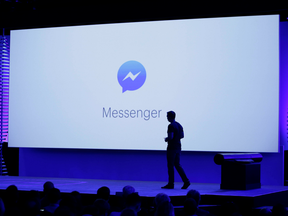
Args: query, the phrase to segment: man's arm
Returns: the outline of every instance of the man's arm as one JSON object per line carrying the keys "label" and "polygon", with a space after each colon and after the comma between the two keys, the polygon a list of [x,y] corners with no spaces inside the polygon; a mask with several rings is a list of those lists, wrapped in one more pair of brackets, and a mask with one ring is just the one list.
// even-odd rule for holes
{"label": "man's arm", "polygon": [[184,138],[184,131],[182,130],[180,135],[180,139]]}
{"label": "man's arm", "polygon": [[174,133],[172,132],[168,132],[168,137],[165,138],[165,142],[167,142],[173,139]]}
{"label": "man's arm", "polygon": [[179,124],[180,128],[180,139],[184,138],[184,131],[182,125]]}

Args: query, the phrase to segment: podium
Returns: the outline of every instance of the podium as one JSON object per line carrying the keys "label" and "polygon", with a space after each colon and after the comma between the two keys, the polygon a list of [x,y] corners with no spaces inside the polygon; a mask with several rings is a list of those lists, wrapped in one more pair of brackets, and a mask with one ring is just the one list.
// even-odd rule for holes
{"label": "podium", "polygon": [[261,166],[259,162],[263,161],[262,160],[262,155],[257,153],[257,154],[252,153],[240,154],[229,154],[219,154],[215,155],[214,160],[215,164],[221,165],[221,182],[220,189],[239,190],[245,190],[261,188],[261,178],[260,180],[261,172]]}

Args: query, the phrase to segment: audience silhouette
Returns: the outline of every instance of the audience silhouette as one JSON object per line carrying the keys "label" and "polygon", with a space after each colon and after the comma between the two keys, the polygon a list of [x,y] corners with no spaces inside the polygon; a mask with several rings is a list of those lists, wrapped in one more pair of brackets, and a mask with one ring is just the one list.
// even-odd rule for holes
{"label": "audience silhouette", "polygon": [[198,207],[200,203],[201,199],[201,197],[200,193],[196,190],[192,190],[194,189],[190,190],[189,190],[186,196],[186,199],[192,199],[190,198],[194,199],[194,200],[196,204],[196,210],[194,214],[198,216],[205,216],[210,215],[210,212],[207,211],[203,209],[199,208]]}
{"label": "audience silhouette", "polygon": [[197,215],[196,212],[198,205],[194,199],[193,198],[189,198],[185,200],[184,207],[184,212],[186,216],[192,216]]}
{"label": "audience silhouette", "polygon": [[162,202],[161,202],[156,211],[156,214],[154,215],[159,216],[174,216],[174,208],[172,204],[170,203],[172,202],[166,201]]}
{"label": "audience silhouette", "polygon": [[51,189],[54,188],[54,184],[50,181],[48,181],[44,183],[43,187],[43,191],[44,195],[42,199],[41,200],[41,208],[45,207],[45,206],[49,205],[48,195]]}
{"label": "audience silhouette", "polygon": [[0,216],[3,216],[5,211],[5,208],[3,200],[0,198]]}
{"label": "audience silhouette", "polygon": [[[110,197],[110,189],[106,186],[100,187],[97,192],[94,203],[82,203],[82,196],[77,190],[70,193],[61,193],[59,189],[54,187],[53,182],[46,182],[43,186],[43,192],[41,197],[39,192],[34,190],[25,193],[25,197],[19,197],[19,192],[17,186],[11,185],[3,192],[0,198],[0,216],[209,216],[213,215],[218,216],[250,216],[255,215],[288,216],[286,207],[281,204],[274,205],[273,207],[268,207],[260,209],[255,213],[246,214],[240,211],[238,206],[233,202],[229,201],[217,206],[217,211],[211,212],[204,210],[201,204],[201,196],[199,191],[193,189],[188,191],[186,198],[181,204],[173,205],[169,196],[164,193],[158,193],[155,197],[153,203],[143,205],[142,200],[139,194],[135,192],[135,188],[129,185],[123,187],[120,201],[119,199],[113,200],[115,197]],[[112,210],[116,208],[113,205],[119,206],[121,199],[124,200],[125,206],[117,211]]]}
{"label": "audience silhouette", "polygon": [[97,191],[97,198],[100,199],[105,199],[103,200],[109,201],[110,195],[110,190],[107,186],[104,186],[100,187]]}
{"label": "audience silhouette", "polygon": [[45,206],[44,209],[46,211],[52,214],[53,214],[55,210],[59,207],[59,203],[61,198],[61,194],[59,189],[55,188],[53,188],[49,191],[48,196],[49,205]]}
{"label": "audience silhouette", "polygon": [[94,214],[98,216],[108,216],[110,212],[110,205],[107,200],[103,199],[96,199],[93,205],[95,206],[95,210],[96,210]]}

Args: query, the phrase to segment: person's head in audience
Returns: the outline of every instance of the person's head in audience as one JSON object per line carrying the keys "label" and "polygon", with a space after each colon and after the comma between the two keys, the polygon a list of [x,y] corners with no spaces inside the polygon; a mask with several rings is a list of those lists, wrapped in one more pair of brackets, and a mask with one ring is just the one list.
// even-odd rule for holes
{"label": "person's head in audience", "polygon": [[95,206],[96,214],[94,215],[101,216],[108,216],[109,214],[110,209],[110,205],[107,200],[103,199],[96,199],[93,205]]}
{"label": "person's head in audience", "polygon": [[124,189],[122,189],[123,195],[124,199],[125,198],[129,195],[133,193],[135,193],[135,188],[129,185],[128,185],[122,188]]}
{"label": "person's head in audience", "polygon": [[58,203],[61,198],[61,194],[59,189],[57,188],[53,188],[49,191],[48,195],[48,199],[50,203],[50,204],[54,204]]}
{"label": "person's head in audience", "polygon": [[15,185],[11,185],[7,187],[4,194],[5,194],[4,199],[4,203],[6,208],[8,208],[13,207],[17,205],[19,198],[19,194],[18,189]]}
{"label": "person's head in audience", "polygon": [[135,211],[135,212],[139,212],[141,209],[141,200],[140,196],[136,193],[131,193],[133,194],[128,195],[126,201],[126,207]]}
{"label": "person's head in audience", "polygon": [[0,216],[3,216],[5,212],[5,207],[2,199],[0,197]]}
{"label": "person's head in audience", "polygon": [[123,210],[122,211],[120,215],[121,216],[137,216],[137,212],[132,209],[128,208],[127,208]]}
{"label": "person's head in audience", "polygon": [[48,194],[51,189],[54,188],[54,184],[50,181],[46,181],[48,182],[45,182],[43,186],[43,190],[44,194]]}
{"label": "person's head in audience", "polygon": [[268,208],[262,208],[259,212],[259,216],[272,215],[272,211]]}
{"label": "person's head in audience", "polygon": [[280,204],[277,204],[273,206],[272,211],[272,215],[275,216],[285,216],[287,215],[287,211],[284,205]]}
{"label": "person's head in audience", "polygon": [[184,205],[184,209],[185,215],[189,216],[194,215],[197,209],[197,205],[198,206],[196,201],[193,198],[189,198],[185,200]]}
{"label": "person's head in audience", "polygon": [[196,203],[196,210],[195,215],[208,215],[210,214],[209,211],[199,208],[198,207],[200,203],[201,199],[201,197],[200,193],[196,190],[192,190],[194,189],[190,190],[189,190],[186,196],[187,201],[189,199],[193,199]]}
{"label": "person's head in audience", "polygon": [[54,188],[54,184],[52,182],[48,181],[44,183],[43,186],[43,196],[41,200],[41,208],[43,208],[49,205],[50,203],[48,197],[48,195],[51,189]]}
{"label": "person's head in audience", "polygon": [[82,198],[81,194],[77,191],[73,191],[72,193],[71,191],[71,194],[74,198],[75,196],[75,199],[77,203],[78,204],[82,204]]}
{"label": "person's head in audience", "polygon": [[186,199],[187,199],[191,198],[195,200],[197,205],[198,206],[201,200],[201,196],[199,192],[196,190],[192,190],[194,189],[190,190],[187,192]]}
{"label": "person's head in audience", "polygon": [[156,208],[162,203],[167,201],[169,202],[171,201],[169,196],[163,193],[158,193],[155,198],[154,201],[155,206]]}
{"label": "person's head in audience", "polygon": [[108,187],[104,186],[102,187],[100,187],[97,191],[97,199],[103,199],[108,201],[110,197],[110,189]]}
{"label": "person's head in audience", "polygon": [[162,202],[158,207],[156,211],[156,216],[175,216],[174,212],[174,208],[172,204],[170,203],[172,202],[166,201],[164,202]]}

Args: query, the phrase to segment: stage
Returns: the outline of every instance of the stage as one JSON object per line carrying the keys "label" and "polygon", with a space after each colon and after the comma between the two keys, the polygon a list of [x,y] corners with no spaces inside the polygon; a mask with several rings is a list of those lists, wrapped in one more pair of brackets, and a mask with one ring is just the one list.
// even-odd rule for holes
{"label": "stage", "polygon": [[182,206],[185,199],[185,196],[190,189],[194,189],[199,191],[201,195],[201,205],[211,207],[220,205],[227,201],[232,201],[236,203],[240,206],[245,206],[245,208],[254,209],[263,206],[271,206],[277,203],[281,203],[288,206],[287,196],[288,198],[288,187],[284,186],[273,186],[263,185],[260,189],[246,190],[220,190],[220,184],[195,183],[191,183],[190,187],[186,190],[181,189],[182,183],[179,182],[175,183],[175,189],[161,189],[161,186],[165,185],[167,182],[137,181],[109,180],[83,179],[36,177],[26,177],[4,176],[0,176],[0,189],[1,194],[10,185],[16,185],[22,194],[30,190],[37,190],[41,192],[43,191],[43,184],[47,181],[53,182],[56,188],[60,189],[61,193],[69,193],[73,191],[79,191],[84,199],[94,201],[95,199],[98,188],[105,186],[109,187],[111,192],[111,198],[115,197],[116,192],[121,192],[123,187],[127,185],[132,185],[145,202],[147,204],[152,203],[155,196],[159,193],[165,193],[170,196],[172,202],[175,207]]}

